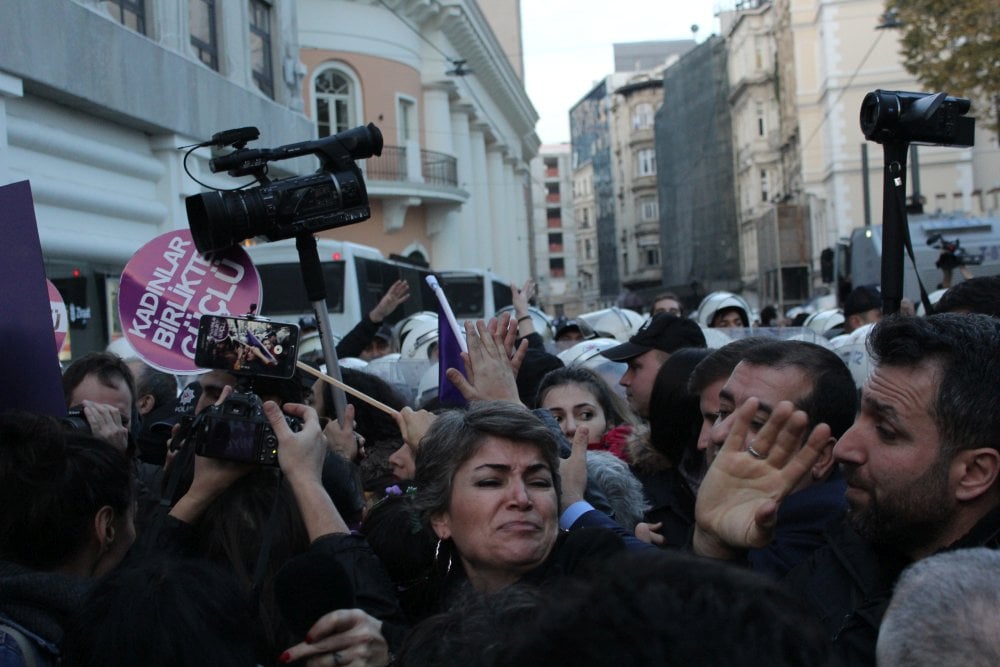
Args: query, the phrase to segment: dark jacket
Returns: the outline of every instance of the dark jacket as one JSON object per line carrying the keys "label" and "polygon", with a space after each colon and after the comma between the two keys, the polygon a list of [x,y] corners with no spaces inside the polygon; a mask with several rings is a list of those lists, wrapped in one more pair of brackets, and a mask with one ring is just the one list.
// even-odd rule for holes
{"label": "dark jacket", "polygon": [[[89,589],[91,582],[82,578],[58,573],[40,572],[6,561],[0,561],[0,623],[15,626],[37,648],[36,653],[47,666],[56,664],[64,634],[64,629]],[[0,665],[7,667],[24,664],[19,648],[11,635],[0,629]]]}
{"label": "dark jacket", "polygon": [[358,324],[347,333],[335,347],[336,352],[338,359],[350,357],[358,357],[371,342],[382,325],[373,321],[367,313]]}
{"label": "dark jacket", "polygon": [[[875,665],[875,649],[880,623],[889,603],[896,580],[912,560],[888,547],[875,547],[860,536],[843,520],[828,536],[827,544],[785,577],[784,584],[813,609],[827,631],[835,654],[844,665],[858,666]],[[980,546],[1000,548],[1000,506],[986,516],[965,536],[952,545],[947,550]]]}
{"label": "dark jacket", "polygon": [[778,579],[784,576],[794,567],[809,557],[812,553],[826,544],[826,533],[843,519],[847,507],[845,497],[846,486],[839,472],[835,471],[825,482],[807,487],[790,495],[783,500],[778,511],[774,539],[767,547],[748,551],[747,558],[753,569]]}

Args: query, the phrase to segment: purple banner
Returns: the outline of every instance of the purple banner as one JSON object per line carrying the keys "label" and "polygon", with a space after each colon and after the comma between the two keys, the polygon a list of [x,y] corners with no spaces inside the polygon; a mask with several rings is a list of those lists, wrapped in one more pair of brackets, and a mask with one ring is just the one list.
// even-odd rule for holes
{"label": "purple banner", "polygon": [[248,313],[255,304],[260,311],[262,293],[259,275],[246,252],[239,246],[204,257],[196,250],[189,230],[179,230],[161,235],[143,246],[128,263],[122,275],[119,293],[119,314],[124,336],[144,361],[166,372],[184,374],[203,372],[194,362],[199,323],[201,315],[241,316]]}
{"label": "purple banner", "polygon": [[3,231],[4,242],[0,247],[0,328],[0,379],[0,405],[4,409],[20,409],[55,416],[64,416],[66,412],[61,385],[61,372],[53,337],[53,319],[30,186],[27,180],[0,187],[0,227]]}

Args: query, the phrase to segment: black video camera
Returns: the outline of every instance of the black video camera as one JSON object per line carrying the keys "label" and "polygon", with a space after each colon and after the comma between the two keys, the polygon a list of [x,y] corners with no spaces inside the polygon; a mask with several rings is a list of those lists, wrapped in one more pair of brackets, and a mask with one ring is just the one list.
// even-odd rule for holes
{"label": "black video camera", "polygon": [[929,93],[876,90],[865,95],[860,112],[860,122],[862,131],[866,139],[880,143],[894,142],[969,147],[974,145],[975,118],[965,116],[971,105],[968,99],[952,97],[942,93]]}
{"label": "black video camera", "polygon": [[[271,466],[278,466],[278,440],[270,423],[263,411],[263,404],[258,396],[250,392],[235,392],[220,404],[209,407],[197,416],[192,427],[191,441],[198,455],[220,459]],[[285,415],[285,420],[291,430],[296,432],[301,430],[302,422],[296,418]]]}
{"label": "black video camera", "polygon": [[[247,149],[244,144],[260,135],[256,128],[243,128],[219,133],[210,141],[200,145],[233,145],[235,152],[210,160],[210,167],[213,173],[225,170],[232,176],[253,175],[260,183],[258,187],[227,191],[214,191],[186,197],[186,209],[195,247],[203,254],[223,250],[251,237],[263,235],[269,242],[365,221],[371,214],[363,173],[354,161],[381,154],[383,139],[378,127],[371,123],[323,139],[295,143],[272,149]],[[313,154],[320,158],[321,169],[312,174],[271,181],[265,176],[268,162],[307,155]]]}
{"label": "black video camera", "polygon": [[939,232],[928,237],[927,241],[927,245],[941,250],[941,254],[936,263],[937,267],[944,270],[953,269],[960,266],[977,265],[981,264],[983,260],[983,255],[970,255],[960,245],[959,238],[952,241],[945,240]]}

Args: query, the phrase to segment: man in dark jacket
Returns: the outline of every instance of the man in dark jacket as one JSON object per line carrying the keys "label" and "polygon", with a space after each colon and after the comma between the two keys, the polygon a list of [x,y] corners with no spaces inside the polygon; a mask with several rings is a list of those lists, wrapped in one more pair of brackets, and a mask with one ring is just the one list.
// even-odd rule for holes
{"label": "man in dark jacket", "polygon": [[[827,544],[785,578],[812,608],[826,627],[835,650],[849,665],[874,665],[878,629],[896,580],[905,565],[942,550],[978,546],[1000,547],[1000,357],[1000,321],[983,315],[943,315],[926,318],[896,317],[883,320],[873,329],[868,345],[875,367],[863,390],[861,410],[854,423],[833,448],[847,482],[847,520],[829,535]],[[741,549],[765,546],[772,538],[779,505],[818,458],[830,432],[826,425],[816,426],[800,448],[809,426],[805,416],[786,403],[776,406],[748,449],[743,440],[760,402],[752,398],[736,409],[734,426],[700,490],[696,510],[695,548],[705,556],[730,557]]]}

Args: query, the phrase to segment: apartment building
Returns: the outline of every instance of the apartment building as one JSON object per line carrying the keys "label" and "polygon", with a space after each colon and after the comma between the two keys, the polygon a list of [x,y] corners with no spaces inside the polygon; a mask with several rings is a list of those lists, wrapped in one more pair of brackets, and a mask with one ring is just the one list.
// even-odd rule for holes
{"label": "apartment building", "polygon": [[552,317],[564,316],[571,317],[581,313],[583,304],[579,287],[578,263],[581,257],[577,245],[577,225],[574,213],[573,185],[571,165],[571,149],[568,143],[555,144],[542,144],[538,155],[532,162],[532,174],[534,201],[534,223],[532,251],[533,269],[539,302]]}

